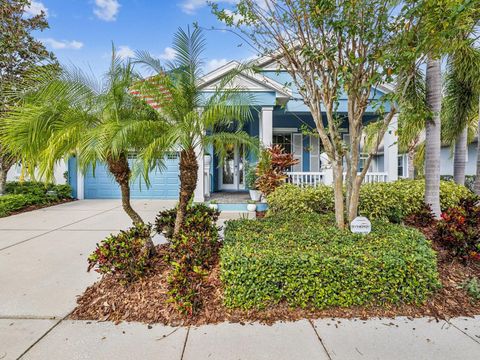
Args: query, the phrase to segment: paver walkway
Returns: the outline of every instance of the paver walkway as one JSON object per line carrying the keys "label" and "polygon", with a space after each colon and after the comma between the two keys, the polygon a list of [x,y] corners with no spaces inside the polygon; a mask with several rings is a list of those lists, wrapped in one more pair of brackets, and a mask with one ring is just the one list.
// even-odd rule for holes
{"label": "paver walkway", "polygon": [[[64,319],[74,309],[76,296],[97,279],[96,273],[86,273],[86,257],[103,237],[128,226],[129,220],[116,200],[90,200],[75,202],[0,219],[0,360],[21,358],[26,359],[209,359],[270,359],[274,360],[291,359],[480,359],[480,317],[437,322],[431,319],[375,319],[367,321],[334,319],[310,320],[287,323],[277,323],[272,326],[256,324],[224,324],[185,328],[173,328],[160,325],[149,326],[137,323],[123,323],[117,326],[107,322],[73,321]],[[173,206],[173,202],[134,200],[134,206],[147,221],[152,221],[159,210]]]}

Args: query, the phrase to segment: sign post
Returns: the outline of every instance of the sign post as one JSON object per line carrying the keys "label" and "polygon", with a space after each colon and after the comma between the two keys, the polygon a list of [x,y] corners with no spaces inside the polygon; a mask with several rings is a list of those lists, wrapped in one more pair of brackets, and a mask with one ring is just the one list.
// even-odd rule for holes
{"label": "sign post", "polygon": [[369,234],[371,231],[371,223],[368,219],[368,218],[362,216],[358,216],[352,221],[350,225],[350,229],[352,233],[365,234]]}

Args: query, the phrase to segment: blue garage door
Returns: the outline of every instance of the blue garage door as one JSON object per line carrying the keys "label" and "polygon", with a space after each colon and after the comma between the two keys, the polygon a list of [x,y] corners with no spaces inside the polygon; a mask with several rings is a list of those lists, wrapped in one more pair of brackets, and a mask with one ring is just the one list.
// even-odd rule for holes
{"label": "blue garage door", "polygon": [[[156,170],[151,172],[149,177],[150,181],[150,187],[147,187],[144,181],[137,178],[131,182],[131,197],[135,199],[178,199],[179,179],[178,156],[172,155],[165,160],[166,169],[162,171]],[[121,192],[119,187],[105,165],[98,163],[95,169],[95,177],[90,170],[85,176],[85,192],[84,194],[86,199],[116,199],[121,197]]]}

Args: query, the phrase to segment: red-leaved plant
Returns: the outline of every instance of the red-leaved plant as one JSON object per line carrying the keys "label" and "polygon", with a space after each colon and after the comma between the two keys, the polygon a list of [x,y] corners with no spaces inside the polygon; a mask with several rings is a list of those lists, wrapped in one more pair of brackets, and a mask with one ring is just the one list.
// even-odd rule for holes
{"label": "red-leaved plant", "polygon": [[437,224],[436,229],[435,238],[446,247],[451,250],[454,256],[459,256],[465,259],[480,260],[480,207],[476,200],[463,200],[460,205],[449,209],[441,214],[441,219]]}
{"label": "red-leaved plant", "polygon": [[272,193],[276,188],[284,183],[287,176],[285,172],[292,166],[298,164],[298,160],[293,158],[293,154],[287,153],[284,150],[280,145],[275,145],[264,149],[263,149],[260,155],[260,159],[257,165],[257,174],[256,187],[265,195]]}

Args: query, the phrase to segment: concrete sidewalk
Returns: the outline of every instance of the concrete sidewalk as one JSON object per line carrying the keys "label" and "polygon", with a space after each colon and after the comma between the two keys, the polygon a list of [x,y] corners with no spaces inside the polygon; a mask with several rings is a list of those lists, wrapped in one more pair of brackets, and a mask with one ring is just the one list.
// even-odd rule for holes
{"label": "concrete sidewalk", "polygon": [[69,320],[59,321],[32,319],[0,319],[0,359],[115,359],[230,360],[251,360],[343,359],[347,360],[366,359],[480,359],[480,316],[473,319],[459,318],[449,322],[426,319],[409,320],[405,318],[360,320],[326,319],[313,321],[305,320],[289,323],[277,323],[271,326],[256,324],[222,324],[188,328],[184,327],[175,328],[159,325],[148,326],[140,323],[122,323],[117,325],[107,322],[73,321]]}
{"label": "concrete sidewalk", "polygon": [[[158,325],[149,326],[137,323],[124,323],[116,326],[111,323],[63,320],[76,306],[76,297],[98,278],[96,273],[86,273],[86,257],[100,240],[110,233],[128,227],[130,223],[118,200],[89,200],[74,202],[0,219],[0,359],[151,359],[270,359],[274,360],[289,359],[480,359],[480,317],[437,322],[427,319],[373,319],[368,321],[327,319],[311,321],[307,320],[290,323],[277,323],[272,326],[256,324],[225,324],[186,328],[174,328]],[[173,207],[173,202],[136,200],[133,205],[147,221],[153,221],[158,210]]]}

